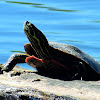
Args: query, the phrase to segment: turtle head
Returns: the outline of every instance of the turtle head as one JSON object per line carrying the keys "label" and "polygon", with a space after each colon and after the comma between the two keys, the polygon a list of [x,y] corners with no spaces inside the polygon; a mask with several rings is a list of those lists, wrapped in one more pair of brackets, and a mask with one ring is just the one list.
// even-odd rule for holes
{"label": "turtle head", "polygon": [[45,59],[50,59],[51,58],[50,53],[50,47],[46,38],[42,32],[38,29],[31,23],[27,21],[25,21],[23,26],[24,30],[25,33],[31,44],[32,49],[33,49],[36,54],[38,58]]}

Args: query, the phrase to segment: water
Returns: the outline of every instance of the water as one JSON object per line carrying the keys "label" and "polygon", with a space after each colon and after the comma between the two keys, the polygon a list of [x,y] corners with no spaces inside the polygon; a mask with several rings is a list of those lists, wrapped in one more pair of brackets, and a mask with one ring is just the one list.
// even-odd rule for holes
{"label": "water", "polygon": [[[98,0],[50,0],[49,1],[45,0],[0,0],[0,63],[5,63],[11,54],[16,53],[18,53],[18,51],[24,51],[23,45],[29,42],[24,33],[23,28],[23,22],[27,20],[31,22],[44,33],[49,41],[55,41],[74,45],[78,47],[93,57],[98,61],[100,62],[100,51],[99,53],[100,47],[100,1]],[[19,66],[26,68],[31,68],[26,64],[22,64]],[[15,51],[17,52],[12,52]]]}

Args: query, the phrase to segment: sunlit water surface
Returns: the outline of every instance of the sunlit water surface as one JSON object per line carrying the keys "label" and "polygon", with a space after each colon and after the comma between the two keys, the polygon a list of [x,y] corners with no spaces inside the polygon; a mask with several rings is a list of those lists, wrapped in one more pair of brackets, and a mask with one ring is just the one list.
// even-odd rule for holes
{"label": "sunlit water surface", "polygon": [[[0,0],[0,63],[6,63],[7,60],[11,54],[21,52],[19,51],[24,51],[24,44],[29,42],[24,33],[23,28],[23,22],[27,20],[31,22],[44,33],[49,41],[55,41],[74,45],[78,47],[90,55],[98,61],[100,62],[100,14],[100,0],[52,0]],[[26,64],[20,64],[21,67],[32,69],[31,67],[30,67]]]}

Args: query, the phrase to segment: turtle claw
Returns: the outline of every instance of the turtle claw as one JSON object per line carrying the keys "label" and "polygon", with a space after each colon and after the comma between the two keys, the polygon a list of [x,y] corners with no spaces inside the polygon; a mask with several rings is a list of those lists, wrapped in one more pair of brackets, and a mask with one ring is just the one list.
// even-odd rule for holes
{"label": "turtle claw", "polygon": [[3,74],[3,70],[0,66],[0,74]]}

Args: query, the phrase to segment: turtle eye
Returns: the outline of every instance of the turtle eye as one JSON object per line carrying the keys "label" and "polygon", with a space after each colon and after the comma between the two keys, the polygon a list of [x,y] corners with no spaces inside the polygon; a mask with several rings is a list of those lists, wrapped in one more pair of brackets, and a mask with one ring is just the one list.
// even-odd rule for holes
{"label": "turtle eye", "polygon": [[31,23],[28,22],[27,25],[29,28],[31,25]]}
{"label": "turtle eye", "polygon": [[23,23],[25,24],[24,29],[27,30],[32,27],[32,24],[30,22],[26,21]]}

